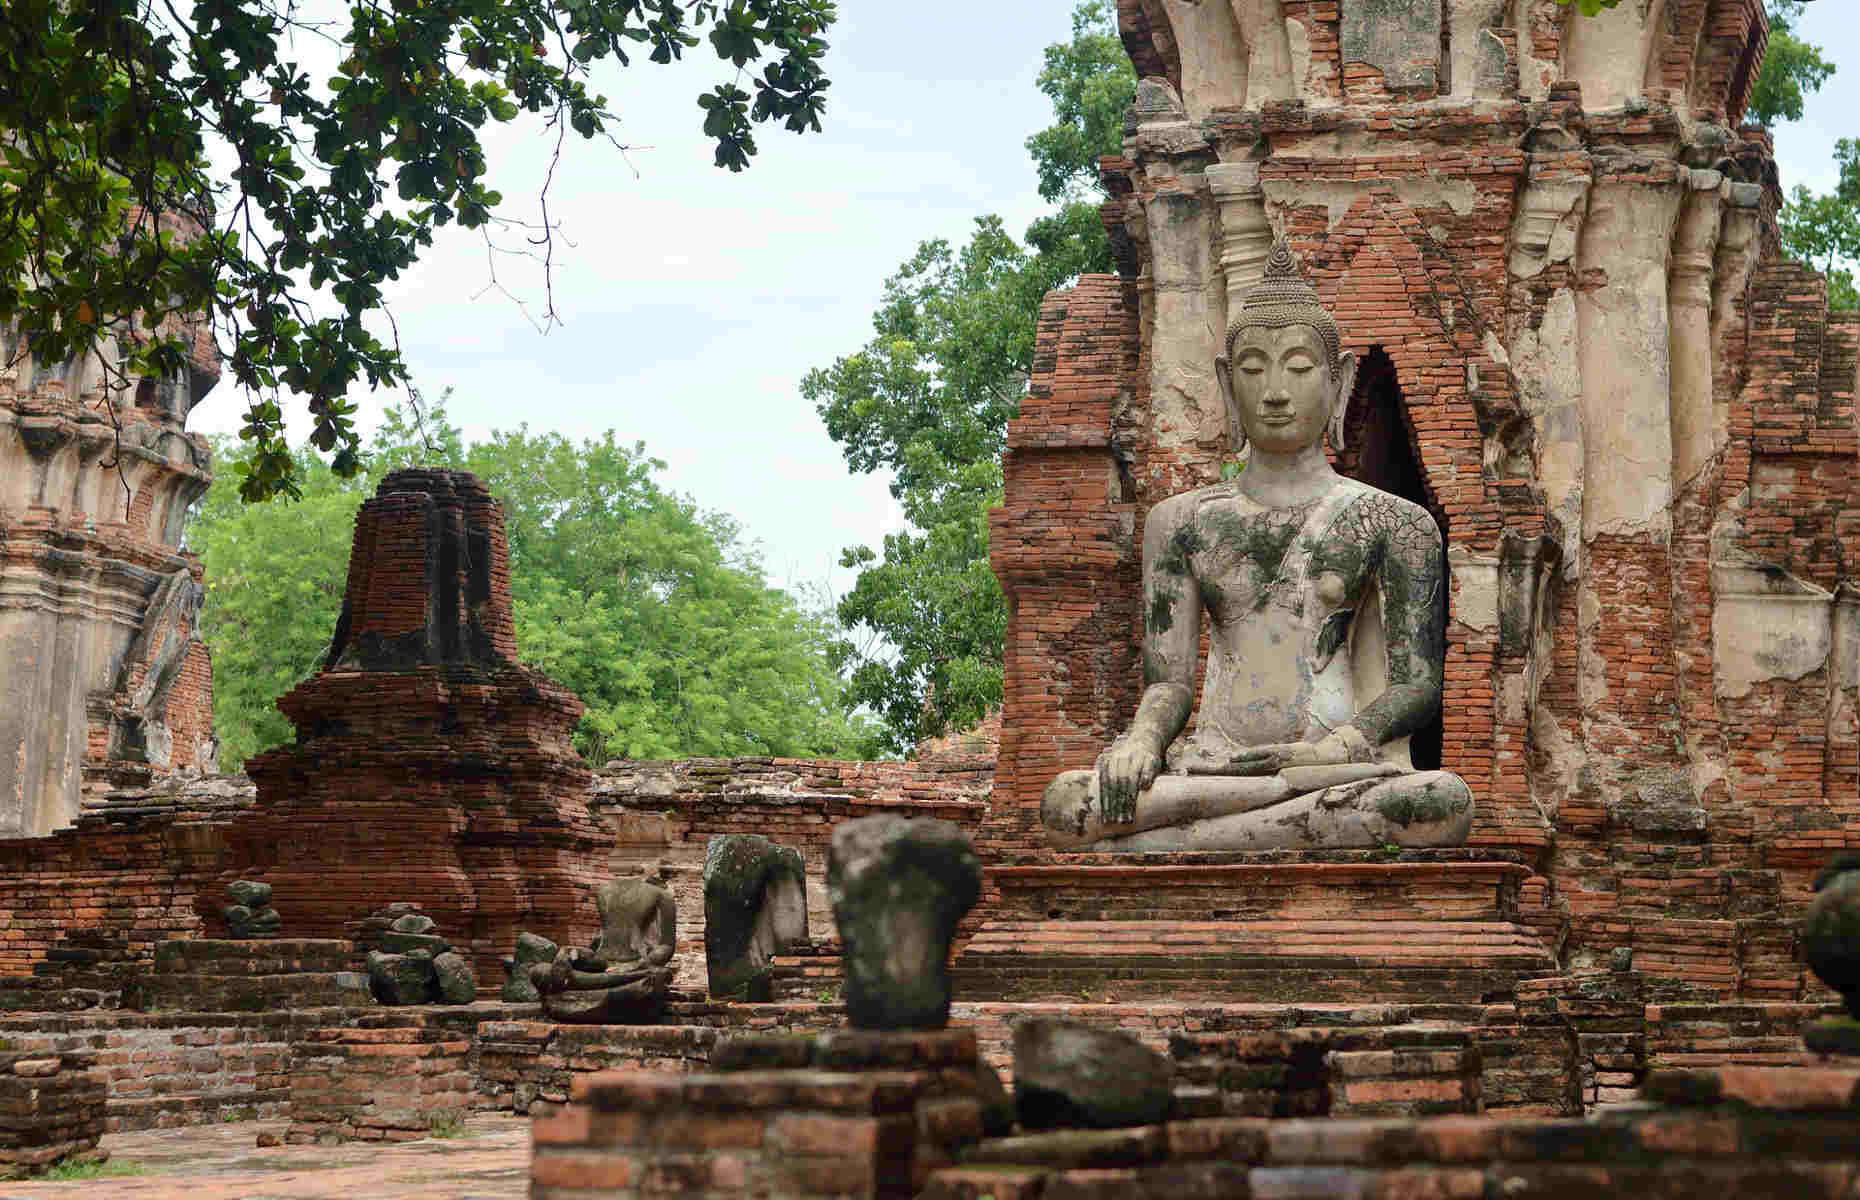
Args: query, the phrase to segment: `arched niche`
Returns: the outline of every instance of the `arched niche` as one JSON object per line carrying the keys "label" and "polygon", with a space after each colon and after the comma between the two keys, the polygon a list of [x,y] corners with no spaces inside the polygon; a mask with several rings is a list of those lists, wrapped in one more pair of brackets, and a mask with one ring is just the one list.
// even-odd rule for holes
{"label": "arched niche", "polygon": [[[1363,354],[1344,422],[1344,446],[1336,452],[1336,467],[1341,473],[1421,505],[1432,514],[1441,533],[1444,565],[1448,518],[1427,479],[1414,427],[1410,420],[1395,363],[1380,344]],[[1412,736],[1410,751],[1415,767],[1426,771],[1440,768],[1443,737],[1442,714],[1437,712],[1430,724]],[[1443,618],[1447,588],[1442,590]]]}

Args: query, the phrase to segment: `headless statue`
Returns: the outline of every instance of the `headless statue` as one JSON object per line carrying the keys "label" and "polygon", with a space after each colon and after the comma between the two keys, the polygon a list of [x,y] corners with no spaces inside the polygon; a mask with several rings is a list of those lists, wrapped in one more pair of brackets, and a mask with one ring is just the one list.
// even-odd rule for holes
{"label": "headless statue", "polygon": [[[1238,478],[1166,499],[1146,517],[1143,551],[1145,689],[1134,721],[1090,770],[1065,772],[1046,789],[1041,817],[1055,849],[1146,851],[1463,845],[1472,823],[1472,792],[1456,774],[1413,768],[1407,741],[1440,711],[1444,654],[1444,566],[1440,530],[1425,508],[1335,473],[1323,450],[1326,428],[1337,445],[1357,369],[1354,354],[1340,352],[1340,331],[1281,243],[1274,247],[1263,280],[1246,295],[1215,364],[1234,441],[1252,451]],[[1178,745],[1190,718],[1203,612],[1212,628],[1197,727]]]}

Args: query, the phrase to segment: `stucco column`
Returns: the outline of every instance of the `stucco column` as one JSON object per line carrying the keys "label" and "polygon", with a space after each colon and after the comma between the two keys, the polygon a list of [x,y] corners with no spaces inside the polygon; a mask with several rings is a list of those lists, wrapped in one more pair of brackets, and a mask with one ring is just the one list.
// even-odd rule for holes
{"label": "stucco column", "polygon": [[[1509,271],[1512,286],[1520,292],[1513,309],[1527,316],[1513,321],[1507,348],[1522,405],[1531,416],[1537,435],[1540,485],[1564,546],[1564,567],[1572,574],[1579,573],[1582,560],[1581,531],[1584,460],[1582,381],[1573,272],[1579,236],[1586,215],[1591,176],[1571,173],[1561,166],[1551,169],[1535,167],[1520,193],[1512,229]],[[1553,284],[1537,312],[1532,312],[1533,296],[1547,271]]]}
{"label": "stucco column", "polygon": [[1679,667],[1674,640],[1672,350],[1669,285],[1674,230],[1690,172],[1637,160],[1619,161],[1619,175],[1597,177],[1578,250],[1580,288],[1576,298],[1582,372],[1584,573],[1577,588],[1577,697],[1581,707],[1588,785],[1605,804],[1637,803],[1648,794],[1693,795],[1679,738],[1666,736],[1679,701]]}
{"label": "stucco column", "polygon": [[1274,235],[1266,212],[1266,195],[1261,185],[1258,162],[1212,164],[1206,169],[1206,177],[1217,208],[1219,233],[1218,256],[1224,283],[1228,314],[1236,310],[1246,290],[1256,284],[1263,275],[1265,261],[1270,253]]}
{"label": "stucco column", "polygon": [[1715,257],[1711,344],[1719,349],[1714,366],[1719,379],[1714,388],[1713,429],[1713,453],[1722,452],[1729,444],[1729,419],[1732,384],[1729,379],[1736,369],[1722,351],[1727,345],[1727,332],[1743,319],[1742,306],[1748,280],[1761,252],[1759,237],[1764,186],[1754,183],[1729,183],[1726,188],[1726,200]]}
{"label": "stucco column", "polygon": [[1673,259],[1669,290],[1671,317],[1671,428],[1674,486],[1683,489],[1708,464],[1713,452],[1713,381],[1712,300],[1716,252],[1723,210],[1723,176],[1714,170],[1691,170],[1686,185],[1673,244]]}
{"label": "stucco column", "polygon": [[1244,107],[1248,98],[1248,67],[1250,55],[1231,6],[1217,0],[1160,0],[1179,54],[1181,66],[1181,99],[1189,115],[1200,119],[1217,107]]}
{"label": "stucco column", "polygon": [[1150,379],[1154,446],[1159,450],[1183,448],[1182,464],[1192,467],[1194,459],[1218,457],[1225,438],[1225,416],[1213,373],[1213,361],[1220,348],[1219,311],[1221,296],[1211,260],[1214,233],[1213,204],[1206,177],[1198,172],[1183,172],[1146,202],[1145,221],[1150,239],[1154,313]]}
{"label": "stucco column", "polygon": [[1678,187],[1631,178],[1596,181],[1578,250],[1578,268],[1584,278],[1602,284],[1579,292],[1576,302],[1581,347],[1584,441],[1584,541],[1606,534],[1648,534],[1661,539],[1670,531],[1669,506],[1673,492],[1671,329],[1668,298],[1669,256],[1685,180]]}
{"label": "stucco column", "polygon": [[1666,0],[1630,0],[1626,3],[1568,22],[1565,33],[1563,78],[1580,84],[1585,107],[1591,112],[1620,108],[1631,98],[1645,94],[1649,39],[1661,28]]}

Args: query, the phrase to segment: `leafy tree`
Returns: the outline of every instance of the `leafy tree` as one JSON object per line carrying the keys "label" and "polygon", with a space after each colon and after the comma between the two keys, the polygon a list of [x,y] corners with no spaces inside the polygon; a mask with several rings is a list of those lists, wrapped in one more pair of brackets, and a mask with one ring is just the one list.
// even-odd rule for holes
{"label": "leafy tree", "polygon": [[1036,84],[1053,104],[1056,122],[1028,138],[1026,146],[1035,161],[1041,197],[1052,202],[1101,193],[1098,159],[1121,149],[1125,113],[1134,96],[1135,76],[1118,32],[1114,6],[1106,0],[1085,0],[1072,13],[1072,41],[1050,45],[1044,50],[1044,65]]}
{"label": "leafy tree", "polygon": [[1747,119],[1770,126],[1778,120],[1800,120],[1807,94],[1817,91],[1835,73],[1836,67],[1823,57],[1821,48],[1802,41],[1794,32],[1794,23],[1802,14],[1806,0],[1766,0],[1771,31],[1762,67],[1754,84],[1747,110]]}
{"label": "leafy tree", "polygon": [[900,751],[951,726],[971,726],[1001,702],[1005,600],[988,564],[988,509],[1000,503],[1006,423],[1017,413],[1032,366],[1038,311],[1044,294],[1084,272],[1113,270],[1112,252],[1098,213],[1097,159],[1121,147],[1123,113],[1134,95],[1135,75],[1117,37],[1114,14],[1104,0],[1085,0],[1074,13],[1072,41],[1048,47],[1039,87],[1054,101],[1057,123],[1027,139],[1044,197],[1061,207],[1030,225],[1024,246],[1008,235],[998,217],[981,216],[965,246],[929,240],[889,279],[866,347],[804,377],[802,388],[855,471],[889,469],[911,530],[885,538],[882,554],[865,545],[846,550],[841,562],[862,572],[837,609],[843,627],[865,632],[877,649],[852,652],[851,697],[884,717],[889,746]]}
{"label": "leafy tree", "polygon": [[[365,327],[363,317],[381,305],[383,285],[413,265],[441,226],[484,227],[502,198],[486,185],[481,129],[526,111],[543,115],[557,136],[606,137],[618,116],[585,83],[592,64],[640,55],[669,64],[706,35],[728,78],[698,98],[718,166],[740,171],[755,151],[753,124],[776,120],[792,131],[817,130],[828,84],[821,67],[833,0],[397,0],[353,4],[346,27],[307,19],[295,0],[220,0],[179,7],[151,0],[7,0],[0,28],[0,128],[8,132],[0,167],[0,321],[17,323],[43,361],[119,348],[122,375],[173,375],[185,366],[191,343],[190,314],[207,313],[233,378],[252,395],[241,434],[253,451],[233,457],[244,499],[299,493],[303,476],[285,441],[281,391],[303,393],[315,421],[310,440],[345,478],[362,469],[350,385],[406,382],[404,360]],[[317,83],[302,67],[299,43],[325,42],[341,60],[336,75]],[[229,183],[214,180],[207,165],[210,140],[228,145],[238,158]],[[325,290],[336,310],[319,316],[313,299]]]}
{"label": "leafy tree", "polygon": [[575,690],[589,707],[577,737],[591,759],[745,755],[870,757],[877,745],[863,723],[848,718],[832,626],[826,614],[804,611],[789,594],[766,585],[759,556],[734,519],[662,490],[652,478],[665,464],[646,455],[643,444],[624,446],[611,433],[581,442],[519,428],[468,448],[463,461],[505,505],[518,636],[525,658]]}
{"label": "leafy tree", "polygon": [[[467,445],[439,409],[422,422],[395,407],[372,441],[363,475],[344,481],[314,455],[300,451],[301,499],[272,505],[242,505],[229,490],[213,489],[188,536],[206,564],[208,593],[202,632],[214,649],[216,725],[227,770],[292,735],[272,702],[319,667],[340,608],[355,512],[388,470],[415,464],[454,466],[476,472],[505,506],[516,631],[522,657],[577,692],[588,707],[575,739],[588,758],[754,754],[869,757],[879,746],[866,722],[848,717],[831,619],[764,583],[760,563],[735,522],[660,488],[654,477],[664,464],[608,435],[578,443],[554,434],[495,432],[489,441]],[[255,450],[224,438],[216,449],[235,457]]]}
{"label": "leafy tree", "polygon": [[1783,246],[1789,253],[1814,265],[1828,277],[1830,307],[1837,309],[1860,309],[1860,288],[1856,287],[1853,263],[1860,261],[1860,139],[1839,139],[1835,157],[1840,166],[1840,180],[1834,192],[1818,195],[1798,184],[1779,216]]}

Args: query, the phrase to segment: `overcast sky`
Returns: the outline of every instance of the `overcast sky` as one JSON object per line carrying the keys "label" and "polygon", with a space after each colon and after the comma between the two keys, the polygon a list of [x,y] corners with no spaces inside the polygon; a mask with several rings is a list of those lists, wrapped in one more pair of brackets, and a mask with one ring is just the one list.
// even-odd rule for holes
{"label": "overcast sky", "polygon": [[[864,344],[883,282],[924,238],[965,239],[975,217],[996,212],[1016,234],[1044,210],[1023,141],[1051,120],[1050,104],[1034,87],[1044,45],[1067,38],[1073,0],[940,0],[935,5],[843,0],[826,66],[832,82],[823,133],[801,136],[761,127],[753,166],[738,175],[714,168],[694,97],[720,75],[697,51],[687,64],[608,69],[597,83],[619,116],[628,155],[571,137],[549,198],[560,232],[553,300],[563,324],[540,332],[541,276],[521,257],[499,258],[497,281],[529,310],[491,287],[487,250],[479,235],[450,230],[389,294],[401,344],[417,384],[429,398],[451,387],[450,418],[472,438],[523,423],[579,438],[611,429],[668,463],[660,483],[734,516],[763,547],[771,583],[851,586],[852,573],[837,569],[838,551],[903,527],[883,477],[852,476],[797,386],[804,373]],[[1811,104],[1805,120],[1776,133],[1785,185],[1833,186],[1833,139],[1859,133],[1838,118],[1860,110],[1860,32],[1836,16],[1843,0],[1816,0],[1801,31],[1845,68]],[[523,124],[494,129],[486,140],[492,179],[512,216],[529,218],[553,140]],[[234,432],[245,400],[228,381],[196,409],[189,426],[201,432]],[[384,397],[357,394],[364,425],[373,427]]]}

